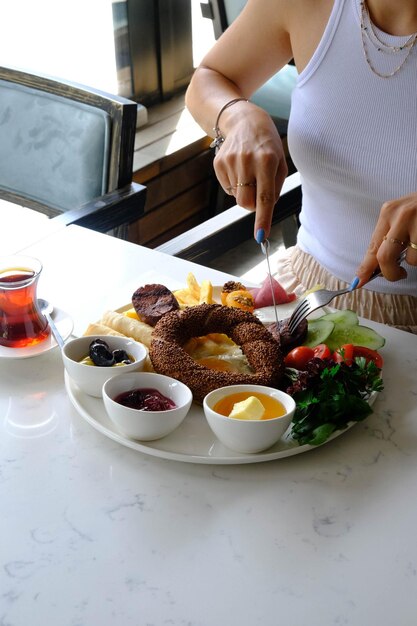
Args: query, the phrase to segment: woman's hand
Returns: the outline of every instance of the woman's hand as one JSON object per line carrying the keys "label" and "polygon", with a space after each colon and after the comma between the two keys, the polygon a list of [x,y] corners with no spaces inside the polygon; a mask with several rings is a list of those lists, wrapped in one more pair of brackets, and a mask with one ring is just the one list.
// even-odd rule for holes
{"label": "woman's hand", "polygon": [[384,277],[390,281],[400,280],[408,276],[405,268],[399,265],[397,260],[402,250],[407,249],[406,262],[417,267],[417,192],[398,199],[386,202],[383,205],[367,251],[357,271],[357,275],[360,279],[359,287],[366,283],[374,270],[379,266]]}
{"label": "woman's hand", "polygon": [[254,234],[262,229],[266,238],[270,232],[273,210],[288,172],[282,143],[275,126],[270,117],[264,110],[249,102],[241,102],[225,111],[220,122],[221,130],[225,138],[214,160],[214,168],[218,179],[225,192],[235,196],[237,202],[240,206],[256,211]]}

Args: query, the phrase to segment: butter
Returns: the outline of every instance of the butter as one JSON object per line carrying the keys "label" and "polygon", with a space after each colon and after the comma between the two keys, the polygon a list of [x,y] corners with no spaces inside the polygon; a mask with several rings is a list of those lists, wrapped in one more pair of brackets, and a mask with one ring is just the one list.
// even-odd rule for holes
{"label": "butter", "polygon": [[232,410],[229,415],[230,418],[246,420],[259,420],[263,417],[265,410],[263,405],[259,399],[253,396],[249,396],[246,400],[239,402],[235,403]]}

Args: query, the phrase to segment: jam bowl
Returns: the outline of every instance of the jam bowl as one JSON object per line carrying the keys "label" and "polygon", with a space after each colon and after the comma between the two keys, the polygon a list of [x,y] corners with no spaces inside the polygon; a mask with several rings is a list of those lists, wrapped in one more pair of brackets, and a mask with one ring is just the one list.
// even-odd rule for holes
{"label": "jam bowl", "polygon": [[[123,376],[131,372],[143,370],[148,351],[145,346],[129,338],[121,336],[103,336],[96,335],[92,336],[84,336],[70,340],[65,344],[62,350],[62,357],[67,374],[85,394],[101,398],[103,385],[107,379],[121,375]],[[123,350],[129,358],[130,363],[120,363],[97,359],[98,366],[87,359],[90,353],[90,345],[95,342],[104,344],[108,346],[110,352]],[[106,355],[106,350],[102,350],[103,354]]]}
{"label": "jam bowl", "polygon": [[[291,396],[282,391],[269,387],[251,384],[240,384],[219,388],[206,395],[203,402],[204,414],[211,429],[218,439],[227,447],[236,452],[247,454],[260,452],[269,448],[281,438],[288,428],[292,420],[295,410],[295,402]],[[252,403],[256,409],[247,408],[255,396],[256,401]],[[261,413],[257,413],[258,405]]]}
{"label": "jam bowl", "polygon": [[110,420],[122,434],[130,438],[145,441],[157,440],[173,432],[182,423],[189,411],[193,399],[191,390],[183,383],[165,375],[148,372],[135,372],[124,376],[118,376],[108,380],[104,383],[102,393],[104,405]]}

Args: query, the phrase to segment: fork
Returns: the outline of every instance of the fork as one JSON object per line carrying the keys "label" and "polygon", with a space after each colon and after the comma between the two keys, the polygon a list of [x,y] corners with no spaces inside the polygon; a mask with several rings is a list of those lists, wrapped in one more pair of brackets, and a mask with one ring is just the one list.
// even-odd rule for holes
{"label": "fork", "polygon": [[[349,287],[339,290],[330,290],[322,289],[312,292],[300,301],[290,317],[288,325],[290,333],[292,334],[300,323],[312,312],[328,304],[336,297],[350,292],[354,290],[359,281],[356,277]],[[377,267],[370,277],[368,282],[382,275],[382,273],[379,267]],[[398,263],[400,264],[405,260],[407,249],[403,250],[398,258]]]}

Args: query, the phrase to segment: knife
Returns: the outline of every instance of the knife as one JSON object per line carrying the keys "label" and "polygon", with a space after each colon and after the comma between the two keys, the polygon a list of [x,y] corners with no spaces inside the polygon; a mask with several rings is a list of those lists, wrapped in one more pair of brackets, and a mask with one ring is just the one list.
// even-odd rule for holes
{"label": "knife", "polygon": [[266,237],[260,244],[262,252],[265,255],[267,264],[269,281],[271,289],[272,301],[273,303],[275,320],[278,328],[278,317],[276,308],[276,304],[274,292],[273,283],[270,264],[269,255],[269,251],[270,245],[269,241]]}

